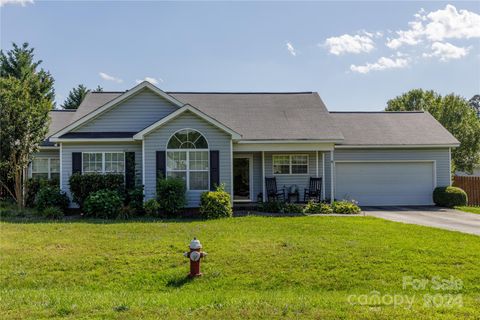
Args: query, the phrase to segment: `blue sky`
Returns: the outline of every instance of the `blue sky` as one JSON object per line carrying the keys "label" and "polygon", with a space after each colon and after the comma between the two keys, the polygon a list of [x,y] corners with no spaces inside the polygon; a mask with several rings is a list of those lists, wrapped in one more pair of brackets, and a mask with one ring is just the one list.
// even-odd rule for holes
{"label": "blue sky", "polygon": [[330,110],[383,110],[387,100],[413,88],[433,89],[445,94],[453,92],[468,98],[480,92],[480,2],[247,2],[196,2],[76,2],[13,0],[0,0],[1,49],[9,49],[12,42],[29,42],[36,50],[37,57],[44,61],[43,67],[51,72],[56,81],[57,101],[61,103],[72,87],[82,83],[91,88],[101,85],[105,90],[123,90],[133,87],[137,81],[148,77],[161,89],[169,91],[318,91]]}

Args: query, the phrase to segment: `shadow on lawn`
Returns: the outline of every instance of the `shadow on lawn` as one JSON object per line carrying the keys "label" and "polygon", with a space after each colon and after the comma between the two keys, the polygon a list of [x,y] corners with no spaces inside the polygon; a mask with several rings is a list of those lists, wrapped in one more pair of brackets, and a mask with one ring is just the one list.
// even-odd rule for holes
{"label": "shadow on lawn", "polygon": [[184,277],[180,277],[173,279],[169,280],[166,285],[168,287],[179,288],[183,286],[188,283],[192,282],[194,279],[194,278],[187,276],[182,276]]}
{"label": "shadow on lawn", "polygon": [[[208,220],[198,217],[182,217],[180,216],[167,218],[163,217],[151,217],[143,216],[126,219],[103,219],[83,216],[79,214],[73,215],[68,215],[59,219],[50,219],[37,216],[32,214],[24,215],[19,215],[3,214],[0,210],[0,222],[18,224],[29,224],[52,223],[62,224],[63,223],[78,223],[101,224],[114,224],[137,223],[192,223],[206,221]],[[273,217],[271,218],[280,217],[300,217],[305,216],[300,214],[271,214],[248,212],[250,213],[234,213],[233,218],[250,216]]]}
{"label": "shadow on lawn", "polygon": [[28,224],[51,223],[55,223],[59,224],[66,223],[79,223],[102,224],[114,224],[137,223],[191,223],[195,222],[206,221],[205,219],[199,218],[164,218],[146,217],[142,217],[127,219],[106,219],[92,218],[79,216],[69,216],[59,219],[49,219],[33,216],[20,217],[4,216],[0,215],[0,222],[18,224]]}

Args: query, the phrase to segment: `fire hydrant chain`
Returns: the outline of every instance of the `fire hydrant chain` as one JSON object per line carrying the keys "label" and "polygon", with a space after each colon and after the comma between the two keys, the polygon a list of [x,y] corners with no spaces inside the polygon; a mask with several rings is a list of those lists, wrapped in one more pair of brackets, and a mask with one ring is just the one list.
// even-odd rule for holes
{"label": "fire hydrant chain", "polygon": [[190,259],[190,271],[189,276],[191,277],[195,277],[203,275],[200,271],[200,259],[206,257],[207,253],[202,251],[201,252],[202,246],[200,242],[200,241],[195,238],[190,242],[190,243],[189,247],[190,251],[184,253],[184,256]]}

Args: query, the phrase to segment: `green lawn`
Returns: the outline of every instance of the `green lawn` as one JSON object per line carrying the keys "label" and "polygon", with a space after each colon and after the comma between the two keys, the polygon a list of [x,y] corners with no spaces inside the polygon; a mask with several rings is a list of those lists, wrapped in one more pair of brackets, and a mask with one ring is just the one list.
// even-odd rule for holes
{"label": "green lawn", "polygon": [[[480,238],[472,235],[386,221],[368,217],[306,217],[284,218],[245,217],[215,221],[149,222],[120,222],[106,223],[90,221],[63,223],[0,223],[0,319],[81,318],[113,319],[138,318],[166,319],[173,318],[215,319],[300,318],[352,318],[390,319],[394,318],[431,319],[446,318],[451,319],[480,317]],[[188,261],[182,255],[192,236],[198,236],[209,255],[202,266],[205,275],[192,281],[187,279]],[[423,280],[437,276],[446,279],[462,279],[461,289],[433,290],[431,282],[425,289],[401,288],[404,275]],[[394,295],[415,299],[411,308],[405,303],[394,306],[388,301]],[[371,300],[365,304],[361,297],[367,294],[371,296],[380,295],[380,303]],[[424,303],[436,300],[435,306]]]}
{"label": "green lawn", "polygon": [[460,210],[466,212],[474,213],[476,214],[480,214],[480,207],[461,206],[457,206],[459,207],[455,207],[455,209]]}

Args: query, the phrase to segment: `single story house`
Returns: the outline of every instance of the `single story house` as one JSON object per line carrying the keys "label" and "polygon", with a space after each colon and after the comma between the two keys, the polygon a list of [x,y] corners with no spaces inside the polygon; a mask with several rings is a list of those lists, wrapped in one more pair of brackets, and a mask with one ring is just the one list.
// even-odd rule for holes
{"label": "single story house", "polygon": [[198,207],[201,193],[221,183],[232,196],[233,202],[255,202],[265,198],[265,177],[275,177],[279,188],[297,185],[302,197],[311,177],[322,177],[322,199],[355,199],[362,205],[432,205],[432,192],[435,187],[450,185],[451,149],[458,146],[459,142],[427,112],[329,112],[317,92],[247,93],[205,92],[166,92],[147,82],[142,83],[124,92],[89,92],[76,111],[52,110],[48,136],[32,161],[30,175],[50,178],[59,177],[61,189],[69,193],[69,178],[73,173],[114,172],[125,174],[127,184],[143,184],[146,199],[155,198],[157,176],[181,177],[186,182],[188,206]]}

